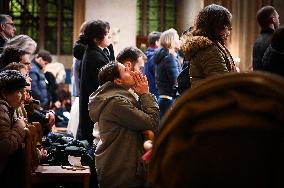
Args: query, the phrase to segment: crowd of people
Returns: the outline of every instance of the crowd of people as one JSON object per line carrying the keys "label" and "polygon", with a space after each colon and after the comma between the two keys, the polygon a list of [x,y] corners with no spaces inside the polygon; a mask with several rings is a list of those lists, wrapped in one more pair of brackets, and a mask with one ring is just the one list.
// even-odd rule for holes
{"label": "crowd of people", "polygon": [[[221,167],[220,174],[229,176],[224,185],[214,176],[206,171],[201,159],[204,159],[204,164],[209,164],[212,172],[217,173],[218,166],[213,164],[205,155],[209,153],[218,158],[213,151],[214,143],[208,147],[203,142],[209,142],[206,138],[214,140],[219,134],[214,130],[237,127],[238,120],[248,121],[243,125],[252,127],[247,122],[255,122],[245,117],[237,108],[252,110],[240,101],[247,93],[241,95],[235,88],[228,86],[234,82],[230,75],[239,79],[251,73],[240,73],[227,45],[232,29],[232,15],[228,9],[220,5],[212,4],[203,8],[196,17],[194,25],[187,30],[180,36],[176,30],[172,28],[162,32],[154,31],[148,34],[148,48],[145,53],[134,46],[125,47],[115,55],[111,41],[111,26],[107,21],[99,20],[86,21],[81,25],[79,38],[73,45],[72,82],[72,95],[75,99],[72,105],[67,130],[71,132],[75,139],[86,140],[89,144],[89,151],[94,159],[95,168],[91,168],[91,187],[182,187],[221,186],[232,187],[236,178],[246,179],[238,173],[224,173],[229,171],[231,159],[226,160],[226,147],[218,147],[227,163]],[[7,15],[0,15],[0,112],[0,180],[10,187],[22,187],[20,184],[11,186],[9,175],[16,176],[17,172],[13,163],[13,157],[19,157],[19,152],[24,141],[26,124],[36,121],[40,122],[46,135],[56,123],[56,109],[68,106],[66,100],[55,92],[58,84],[64,82],[65,76],[61,68],[57,78],[54,72],[63,64],[53,64],[51,54],[45,50],[36,51],[37,43],[27,35],[15,35],[16,30],[12,18]],[[262,30],[253,47],[253,70],[270,72],[272,79],[282,79],[272,74],[284,75],[283,57],[284,51],[284,27],[280,26],[278,13],[273,6],[264,6],[257,13],[257,20]],[[280,182],[273,182],[273,174],[278,177],[278,172],[274,171],[267,175],[267,185],[280,185]],[[218,84],[223,77],[232,80],[226,87],[222,93]],[[219,110],[223,108],[234,121],[219,120],[225,113]],[[284,114],[283,105],[275,109],[275,114]],[[39,150],[39,156],[43,158],[46,154],[44,150]],[[210,117],[212,121],[206,121],[199,116]],[[269,74],[257,73],[256,77],[262,74],[268,80]],[[181,75],[187,84],[179,83]],[[249,92],[248,85],[239,86]],[[261,126],[269,127],[265,120]],[[188,160],[183,157],[183,152],[187,154]],[[227,99],[230,94],[235,101]],[[283,125],[281,117],[277,123]],[[259,185],[251,181],[248,185]],[[210,87],[210,81],[217,83]],[[217,139],[216,143],[226,142]],[[188,155],[192,152],[197,152],[196,155]],[[208,97],[206,91],[213,93]],[[251,117],[256,117],[250,110]],[[184,175],[178,177],[179,172]],[[189,129],[184,129],[187,124]],[[171,169],[176,174],[170,173]]]}
{"label": "crowd of people", "polygon": [[[24,146],[27,139],[27,131],[23,130],[28,129],[38,123],[41,125],[41,133],[45,136],[50,132],[55,125],[59,123],[57,111],[63,108],[64,101],[56,91],[59,89],[55,75],[45,69],[46,65],[52,62],[52,56],[48,51],[44,50],[37,51],[37,44],[32,38],[27,35],[15,35],[16,30],[12,18],[8,15],[0,14],[0,38],[1,42],[0,65],[1,76],[0,79],[1,86],[0,90],[1,106],[1,142],[1,168],[0,179],[4,187],[22,187],[26,184],[22,178],[17,181],[10,181],[16,177],[22,177],[23,168],[25,168],[21,162],[21,157],[24,153]],[[46,155],[46,150],[42,150],[40,147],[33,150],[38,151],[38,159],[43,159]]]}

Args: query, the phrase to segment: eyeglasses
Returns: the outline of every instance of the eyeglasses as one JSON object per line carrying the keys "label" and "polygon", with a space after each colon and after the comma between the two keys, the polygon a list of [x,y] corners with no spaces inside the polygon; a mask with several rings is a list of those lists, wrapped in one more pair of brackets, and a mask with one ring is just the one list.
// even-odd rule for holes
{"label": "eyeglasses", "polygon": [[11,25],[9,26],[15,27],[14,23],[4,23],[9,25]]}

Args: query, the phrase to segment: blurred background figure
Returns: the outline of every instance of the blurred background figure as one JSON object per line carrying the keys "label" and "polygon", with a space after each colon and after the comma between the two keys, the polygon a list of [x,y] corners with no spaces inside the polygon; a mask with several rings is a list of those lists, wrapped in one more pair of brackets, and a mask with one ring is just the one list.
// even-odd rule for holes
{"label": "blurred background figure", "polygon": [[3,14],[0,14],[0,56],[1,54],[4,46],[7,41],[15,36],[16,28],[13,21],[11,16]]}
{"label": "blurred background figure", "polygon": [[175,29],[170,29],[163,32],[160,37],[159,43],[161,48],[156,51],[153,56],[153,60],[156,65],[155,82],[158,90],[159,96],[158,102],[159,106],[160,114],[161,118],[171,106],[174,102],[177,92],[177,78],[181,70],[180,61],[179,63],[177,51],[180,47],[180,42],[179,37]]}
{"label": "blurred background figure", "polygon": [[47,72],[53,73],[51,74],[55,77],[56,83],[57,84],[61,84],[63,83],[64,85],[66,77],[66,73],[65,68],[63,64],[58,62],[52,62],[47,64],[44,71]]}
{"label": "blurred background figure", "polygon": [[159,40],[162,32],[154,31],[148,34],[148,47],[145,53],[146,53],[147,58],[147,62],[146,62],[144,67],[143,72],[147,77],[150,92],[156,96],[157,100],[159,99],[159,94],[156,85],[155,80],[155,76],[156,64],[154,64],[152,57],[153,56],[155,51],[159,46]]}
{"label": "blurred background figure", "polygon": [[48,92],[48,88],[46,78],[44,73],[44,69],[47,64],[51,62],[52,62],[52,58],[50,52],[49,52],[45,50],[41,50],[35,57],[32,61],[30,73],[30,76],[32,80],[32,96],[36,99],[40,101],[41,105],[44,109],[48,109],[50,106],[50,102],[52,101]]}
{"label": "blurred background figure", "polygon": [[279,15],[275,8],[272,6],[265,6],[258,10],[256,17],[258,23],[261,28],[260,34],[257,38],[254,44],[253,49],[253,70],[262,70],[263,68],[262,60],[264,53],[269,45],[270,44],[270,40],[273,33],[279,26]]}
{"label": "blurred background figure", "polygon": [[264,56],[262,60],[263,68],[264,71],[269,71],[267,72],[275,73],[279,75],[284,76],[284,26],[282,26],[277,29],[274,32],[272,36],[270,45],[269,45],[264,54]]}

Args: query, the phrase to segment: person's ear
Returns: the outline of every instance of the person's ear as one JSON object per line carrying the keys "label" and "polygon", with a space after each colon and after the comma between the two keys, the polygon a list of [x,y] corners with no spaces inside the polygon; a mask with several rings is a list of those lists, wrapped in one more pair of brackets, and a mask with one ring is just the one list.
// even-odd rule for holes
{"label": "person's ear", "polygon": [[121,81],[120,78],[116,78],[114,81],[115,84],[120,85],[123,83]]}
{"label": "person's ear", "polygon": [[159,47],[159,40],[156,40],[155,42],[155,46],[158,47]]}
{"label": "person's ear", "polygon": [[100,40],[96,38],[94,38],[94,40],[95,44],[99,45],[99,43],[103,40]]}
{"label": "person's ear", "polygon": [[5,27],[4,24],[0,24],[0,29],[1,27],[0,31],[4,31]]}
{"label": "person's ear", "polygon": [[42,58],[43,57],[40,57],[36,56],[36,60],[39,64],[41,62]]}
{"label": "person's ear", "polygon": [[132,70],[132,63],[130,61],[126,61],[123,63],[124,65],[127,69]]}

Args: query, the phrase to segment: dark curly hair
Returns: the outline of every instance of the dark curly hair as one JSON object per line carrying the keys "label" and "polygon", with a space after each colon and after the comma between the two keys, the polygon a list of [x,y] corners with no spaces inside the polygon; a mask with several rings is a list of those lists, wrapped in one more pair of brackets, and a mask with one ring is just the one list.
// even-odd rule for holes
{"label": "dark curly hair", "polygon": [[103,40],[105,36],[109,31],[110,29],[110,25],[108,22],[100,20],[94,20],[88,22],[85,27],[84,34],[80,35],[80,40],[82,43],[83,44],[94,45],[95,43],[94,39],[98,41],[99,42]]}
{"label": "dark curly hair", "polygon": [[218,41],[222,43],[224,42],[223,36],[219,32],[223,31],[226,27],[231,28],[232,24],[231,22],[232,16],[228,9],[222,6],[214,4],[211,4],[202,9],[199,13],[195,21],[194,30],[193,28],[192,34],[195,36],[203,36],[207,37],[211,40],[214,41]]}
{"label": "dark curly hair", "polygon": [[8,70],[15,70],[20,71],[21,69],[25,69],[26,66],[24,64],[16,62],[11,62],[13,63],[10,63],[2,69],[1,70],[1,71]]}
{"label": "dark curly hair", "polygon": [[9,48],[8,50],[7,48],[0,58],[0,69],[2,69],[8,65],[9,64],[13,62],[19,62],[21,61],[21,57],[26,54],[28,54],[28,53],[24,51],[20,51],[16,49]]}
{"label": "dark curly hair", "polygon": [[114,61],[111,62],[103,66],[100,70],[98,76],[99,85],[103,85],[105,83],[109,81],[113,82],[116,78],[120,78],[120,72],[119,74],[118,63],[120,62]]}

